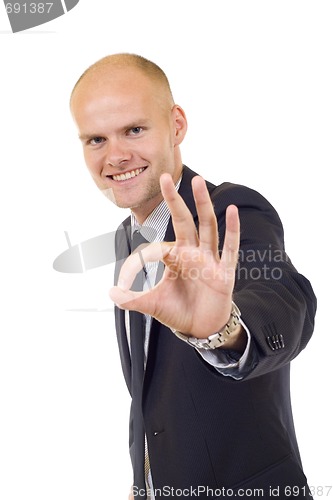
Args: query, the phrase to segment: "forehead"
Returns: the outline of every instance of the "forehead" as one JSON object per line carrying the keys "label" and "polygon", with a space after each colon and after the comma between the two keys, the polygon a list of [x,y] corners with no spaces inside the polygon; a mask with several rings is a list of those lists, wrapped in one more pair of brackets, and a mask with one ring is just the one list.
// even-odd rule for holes
{"label": "forehead", "polygon": [[141,125],[136,122],[156,122],[163,121],[170,115],[166,110],[172,110],[166,93],[162,85],[148,77],[140,71],[131,69],[124,71],[89,75],[79,83],[72,96],[71,109],[81,135],[94,133],[98,131],[105,132],[123,129],[130,126]]}

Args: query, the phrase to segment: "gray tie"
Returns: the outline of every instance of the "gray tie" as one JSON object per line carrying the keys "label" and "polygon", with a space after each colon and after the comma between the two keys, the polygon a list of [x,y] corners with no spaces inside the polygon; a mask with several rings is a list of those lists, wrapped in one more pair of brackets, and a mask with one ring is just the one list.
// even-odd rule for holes
{"label": "gray tie", "polygon": [[[148,474],[150,468],[149,463],[141,403],[144,374],[144,348],[145,326],[145,316],[135,311],[130,311],[130,339],[132,367],[132,403],[135,416],[133,429],[135,445],[134,468],[134,485],[141,490],[146,489],[146,482]],[[132,290],[138,291],[142,291],[146,276],[146,271],[144,267],[137,275],[132,286]],[[148,243],[139,231],[135,231],[133,235],[131,247],[132,253],[141,243]]]}

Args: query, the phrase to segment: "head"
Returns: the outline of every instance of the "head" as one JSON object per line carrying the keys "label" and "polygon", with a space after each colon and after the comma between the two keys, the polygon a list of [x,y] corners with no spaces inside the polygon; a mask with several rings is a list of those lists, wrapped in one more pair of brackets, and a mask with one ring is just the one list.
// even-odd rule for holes
{"label": "head", "polygon": [[72,114],[78,128],[87,166],[97,186],[120,207],[130,208],[141,223],[162,199],[159,182],[162,173],[169,172],[177,182],[182,170],[182,161],[179,147],[186,133],[187,125],[185,114],[181,107],[175,104],[166,75],[157,65],[140,56],[129,54],[115,54],[102,59],[86,70],[75,85],[70,100]]}

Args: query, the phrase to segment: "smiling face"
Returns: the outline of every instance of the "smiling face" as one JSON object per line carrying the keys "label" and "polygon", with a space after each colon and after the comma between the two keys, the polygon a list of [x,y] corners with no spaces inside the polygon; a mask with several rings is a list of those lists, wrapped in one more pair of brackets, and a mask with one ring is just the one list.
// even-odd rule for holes
{"label": "smiling face", "polygon": [[131,209],[139,221],[143,221],[162,199],[159,182],[161,174],[165,172],[170,173],[176,183],[181,173],[182,165],[179,146],[186,133],[186,120],[183,110],[173,103],[170,93],[161,82],[148,76],[138,67],[115,67],[111,65],[102,68],[91,75],[87,74],[78,84],[73,93],[71,101],[71,110],[79,131],[79,135],[82,142],[85,160],[89,170],[97,186],[120,207]]}

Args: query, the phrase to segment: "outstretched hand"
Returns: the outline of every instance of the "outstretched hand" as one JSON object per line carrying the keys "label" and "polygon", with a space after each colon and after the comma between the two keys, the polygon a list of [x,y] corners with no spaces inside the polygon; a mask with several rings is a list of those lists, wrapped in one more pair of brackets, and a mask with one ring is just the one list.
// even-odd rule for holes
{"label": "outstretched hand", "polygon": [[[134,310],[150,315],[171,328],[198,338],[205,338],[223,328],[229,319],[232,305],[232,296],[235,279],[235,270],[238,258],[240,234],[239,220],[237,207],[230,205],[226,212],[226,230],[221,258],[219,252],[219,239],[217,222],[213,207],[204,179],[198,176],[193,178],[192,187],[199,220],[199,228],[197,232],[192,215],[175,188],[172,178],[169,174],[163,174],[160,180],[161,190],[170,210],[175,234],[175,242],[151,243],[140,251],[141,256],[137,253],[130,255],[121,268],[117,287],[111,288],[110,298],[122,309]],[[142,258],[144,262],[161,260],[165,263],[165,269],[161,281],[152,289],[142,292],[133,292],[130,288],[137,273],[142,267]]]}

